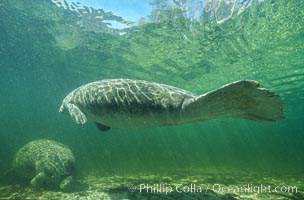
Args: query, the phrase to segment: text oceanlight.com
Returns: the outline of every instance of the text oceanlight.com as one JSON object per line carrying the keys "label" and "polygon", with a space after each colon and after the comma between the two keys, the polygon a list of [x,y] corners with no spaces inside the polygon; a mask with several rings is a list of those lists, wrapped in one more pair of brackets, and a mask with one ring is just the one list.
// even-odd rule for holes
{"label": "text oceanlight.com", "polygon": [[143,183],[138,185],[129,185],[127,189],[131,192],[150,193],[162,193],[167,194],[172,192],[183,193],[206,193],[211,190],[217,193],[255,193],[259,194],[264,193],[297,193],[299,189],[295,186],[277,186],[258,184],[260,185],[249,184],[240,186],[230,185],[228,186],[220,184],[207,185],[203,186],[198,184],[188,184],[190,185],[178,184],[173,185],[165,184],[147,184]]}

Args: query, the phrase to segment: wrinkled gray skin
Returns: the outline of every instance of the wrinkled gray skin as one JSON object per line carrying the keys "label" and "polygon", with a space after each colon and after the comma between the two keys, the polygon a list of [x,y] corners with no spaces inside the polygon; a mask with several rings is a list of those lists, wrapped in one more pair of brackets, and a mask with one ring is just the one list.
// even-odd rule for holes
{"label": "wrinkled gray skin", "polygon": [[268,90],[263,88],[259,88],[259,82],[252,80],[241,80],[227,84],[215,90],[201,95],[197,95],[192,93],[172,86],[140,80],[122,79],[110,79],[93,82],[82,86],[72,91],[65,97],[59,110],[70,115],[77,124],[85,124],[89,118],[96,122],[101,130],[107,130],[110,128],[140,128],[173,125],[203,121],[216,118],[227,117],[243,118],[258,121],[268,121],[273,122],[284,118],[283,105],[279,96]]}
{"label": "wrinkled gray skin", "polygon": [[42,139],[44,140],[37,140],[30,142],[20,149],[17,153],[14,159],[13,163],[13,167],[16,172],[22,177],[26,179],[30,179],[30,182],[33,187],[42,188],[46,187],[59,188],[64,190],[71,184],[72,180],[72,174],[74,170],[74,165],[75,161],[74,156],[70,149],[66,146],[58,142]]}

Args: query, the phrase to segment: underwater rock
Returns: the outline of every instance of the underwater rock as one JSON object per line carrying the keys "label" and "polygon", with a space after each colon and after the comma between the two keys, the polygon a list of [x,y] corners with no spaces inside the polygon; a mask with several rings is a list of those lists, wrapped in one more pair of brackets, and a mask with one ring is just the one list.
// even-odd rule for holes
{"label": "underwater rock", "polygon": [[75,158],[71,150],[66,146],[60,143],[55,141],[42,139],[43,140],[37,140],[30,142],[20,149],[17,153],[13,161],[13,168],[16,173],[21,177],[25,179],[30,180],[30,184],[34,187],[41,188],[56,188],[65,189],[69,186],[72,181],[72,176],[74,169]]}

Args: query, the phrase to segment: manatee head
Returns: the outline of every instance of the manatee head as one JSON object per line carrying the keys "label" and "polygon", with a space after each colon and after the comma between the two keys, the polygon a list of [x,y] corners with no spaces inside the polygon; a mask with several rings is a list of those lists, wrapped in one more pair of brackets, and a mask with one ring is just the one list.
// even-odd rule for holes
{"label": "manatee head", "polygon": [[85,114],[81,109],[81,108],[77,106],[74,102],[77,102],[77,100],[73,100],[74,95],[74,91],[73,91],[63,99],[62,103],[59,110],[60,113],[64,113],[70,115],[74,121],[78,124],[84,124],[87,122],[87,118]]}
{"label": "manatee head", "polygon": [[60,107],[59,110],[60,113],[69,114],[69,107],[68,107],[71,102],[74,91],[73,91],[70,93],[64,98]]}
{"label": "manatee head", "polygon": [[65,103],[62,103],[59,109],[59,112],[62,113],[67,113],[67,110],[64,104]]}

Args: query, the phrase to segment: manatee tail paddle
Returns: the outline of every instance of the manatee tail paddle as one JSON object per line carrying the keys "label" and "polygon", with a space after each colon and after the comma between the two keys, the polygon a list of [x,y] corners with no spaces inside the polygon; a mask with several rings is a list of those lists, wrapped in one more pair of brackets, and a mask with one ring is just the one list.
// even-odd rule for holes
{"label": "manatee tail paddle", "polygon": [[226,117],[243,118],[258,121],[265,121],[274,122],[284,118],[282,98],[272,92],[264,88],[259,88],[259,82],[252,80],[242,80],[227,84],[216,90],[203,94],[192,99],[185,100],[183,104],[183,111],[186,121],[202,121],[210,119]]}

